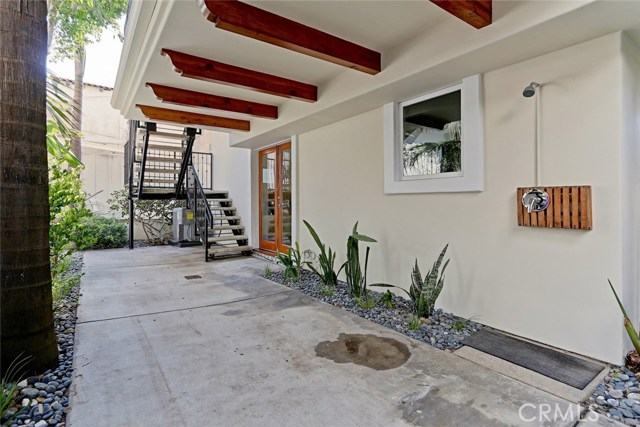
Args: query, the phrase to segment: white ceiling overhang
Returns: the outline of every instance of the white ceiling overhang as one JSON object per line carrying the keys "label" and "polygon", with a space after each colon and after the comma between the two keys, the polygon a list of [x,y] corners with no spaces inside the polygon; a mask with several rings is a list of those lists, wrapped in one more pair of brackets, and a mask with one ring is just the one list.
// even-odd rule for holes
{"label": "white ceiling overhang", "polygon": [[[634,1],[493,1],[493,24],[477,30],[427,1],[255,1],[247,2],[269,11],[382,53],[382,71],[376,75],[370,75],[217,28],[203,16],[196,0],[175,1],[133,0],[130,5],[124,45],[111,104],[129,119],[146,120],[136,103],[251,121],[251,132],[232,132],[233,146],[247,148],[257,148],[378,107],[388,102],[404,100],[460,81],[463,77],[488,71],[617,31],[640,29],[639,5]],[[310,103],[184,77],[175,71],[169,59],[160,54],[162,48],[173,50],[318,86],[318,101]],[[274,120],[202,108],[167,105],[158,100],[146,83],[151,83],[279,106],[279,118]]]}

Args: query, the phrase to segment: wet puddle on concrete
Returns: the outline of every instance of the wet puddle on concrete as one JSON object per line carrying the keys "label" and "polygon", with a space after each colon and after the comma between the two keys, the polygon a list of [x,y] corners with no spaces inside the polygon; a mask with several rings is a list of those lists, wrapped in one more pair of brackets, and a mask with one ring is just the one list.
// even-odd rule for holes
{"label": "wet puddle on concrete", "polygon": [[385,370],[397,368],[405,363],[409,358],[411,354],[408,347],[396,339],[381,337],[369,334],[349,334],[341,333],[336,341],[325,341],[320,343],[315,347],[316,355],[325,358],[332,360],[337,363],[352,363],[378,370]]}

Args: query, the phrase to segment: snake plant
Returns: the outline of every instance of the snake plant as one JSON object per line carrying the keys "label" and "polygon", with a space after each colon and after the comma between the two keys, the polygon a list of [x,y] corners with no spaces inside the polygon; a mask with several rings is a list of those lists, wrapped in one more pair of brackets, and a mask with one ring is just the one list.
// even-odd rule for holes
{"label": "snake plant", "polygon": [[348,238],[347,243],[347,260],[344,264],[346,279],[350,295],[355,298],[367,299],[367,271],[370,247],[366,247],[364,271],[361,269],[359,250],[359,242],[377,242],[376,240],[365,235],[359,234],[357,230],[358,222],[356,222],[353,228],[352,233]]}
{"label": "snake plant", "polygon": [[295,282],[299,282],[300,280],[301,271],[303,262],[298,242],[295,242],[295,247],[289,247],[286,254],[280,253],[278,250],[277,255],[277,262],[285,267],[284,274],[284,279],[291,279]]}
{"label": "snake plant", "polygon": [[312,237],[320,251],[318,258],[318,262],[320,270],[316,269],[312,262],[308,262],[305,264],[317,275],[320,277],[325,287],[334,288],[337,284],[337,277],[344,266],[344,264],[336,274],[335,269],[335,263],[336,253],[329,247],[327,247],[323,244],[318,235],[311,225],[305,220],[302,221],[308,229]]}
{"label": "snake plant", "polygon": [[427,318],[432,315],[435,307],[435,303],[441,292],[444,284],[444,273],[450,261],[448,258],[440,270],[441,265],[448,247],[448,243],[443,249],[433,266],[423,279],[416,259],[412,272],[411,277],[412,282],[409,291],[398,286],[386,284],[375,284],[370,286],[385,287],[392,287],[400,289],[407,293],[414,305],[414,311],[417,316]]}

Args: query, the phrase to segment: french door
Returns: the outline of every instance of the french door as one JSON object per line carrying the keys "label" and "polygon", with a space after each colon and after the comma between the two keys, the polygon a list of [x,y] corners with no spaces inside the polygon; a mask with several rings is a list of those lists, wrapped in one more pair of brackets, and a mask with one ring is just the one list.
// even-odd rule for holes
{"label": "french door", "polygon": [[292,165],[291,152],[291,143],[287,142],[261,151],[259,153],[259,209],[260,237],[259,242],[260,248],[272,251],[277,251],[285,253],[292,244],[292,188],[291,169]]}

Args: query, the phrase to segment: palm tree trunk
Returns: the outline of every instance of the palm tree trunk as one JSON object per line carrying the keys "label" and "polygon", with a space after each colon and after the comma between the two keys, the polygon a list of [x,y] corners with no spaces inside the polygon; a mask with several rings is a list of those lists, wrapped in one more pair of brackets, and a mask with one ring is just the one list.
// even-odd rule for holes
{"label": "palm tree trunk", "polygon": [[47,41],[46,2],[42,0],[0,0],[0,326],[0,367],[6,369],[11,361],[21,355],[33,357],[29,365],[30,370],[40,371],[54,366],[57,361],[57,347],[54,333],[49,255],[49,220],[47,154],[45,141],[46,127],[45,96]]}
{"label": "palm tree trunk", "polygon": [[[84,79],[86,56],[86,52],[84,47],[79,47],[74,56],[75,77],[74,82],[74,93],[73,97],[76,110],[76,114],[74,116],[74,129],[81,133],[82,121],[82,107]],[[71,143],[71,151],[81,162],[82,158],[81,136],[76,134]]]}

